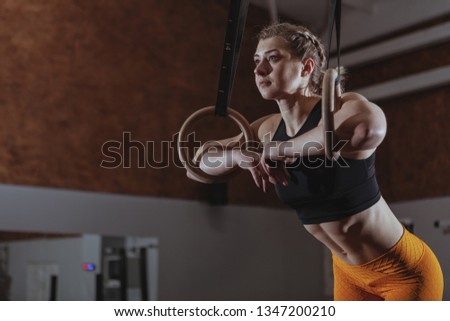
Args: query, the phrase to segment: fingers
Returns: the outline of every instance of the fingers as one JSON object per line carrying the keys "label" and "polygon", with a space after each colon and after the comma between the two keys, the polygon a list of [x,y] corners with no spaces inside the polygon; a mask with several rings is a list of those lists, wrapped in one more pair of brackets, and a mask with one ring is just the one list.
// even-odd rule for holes
{"label": "fingers", "polygon": [[257,166],[250,169],[248,170],[250,171],[252,176],[255,183],[258,188],[263,188],[264,192],[266,189],[266,182],[269,178],[267,174],[258,167]]}
{"label": "fingers", "polygon": [[275,167],[271,162],[270,166],[265,161],[263,165],[265,171],[269,178],[269,181],[273,184],[281,184],[285,186],[289,185],[288,184],[289,178],[290,177],[289,173],[285,167],[285,163],[279,161],[274,163]]}
{"label": "fingers", "polygon": [[250,171],[252,175],[252,177],[255,183],[258,188],[261,188],[260,177],[261,176],[257,175],[255,171]]}
{"label": "fingers", "polygon": [[288,184],[288,177],[285,172],[283,168],[282,168],[274,171],[273,175],[276,182],[285,186],[289,185]]}
{"label": "fingers", "polygon": [[274,184],[281,184],[287,187],[290,175],[285,166],[284,162],[280,161],[271,161],[268,159],[261,158],[257,159],[252,157],[246,164],[246,166],[241,166],[241,168],[248,170],[251,174],[256,186],[266,192],[267,188],[267,182]]}

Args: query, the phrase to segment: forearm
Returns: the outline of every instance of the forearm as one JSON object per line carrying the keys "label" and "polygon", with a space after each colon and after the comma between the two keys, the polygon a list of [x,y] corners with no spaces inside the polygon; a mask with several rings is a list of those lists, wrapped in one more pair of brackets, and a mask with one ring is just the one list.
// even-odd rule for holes
{"label": "forearm", "polygon": [[[332,147],[334,152],[339,152],[353,153],[376,148],[382,140],[384,136],[383,130],[378,132],[370,126],[370,124],[364,121],[358,121],[353,119],[339,125],[332,134]],[[283,158],[295,158],[319,155],[323,155],[325,143],[324,140],[324,129],[321,124],[304,134],[284,142],[274,142],[270,144],[270,154],[272,159]]]}
{"label": "forearm", "polygon": [[[379,107],[368,102],[353,102],[347,104],[334,115],[334,122],[335,128],[332,134],[332,145],[333,151],[351,153],[366,151],[375,149],[382,141],[386,133],[386,121],[384,115]],[[310,156],[324,154],[324,129],[322,123],[304,134],[282,143],[283,144],[280,156],[291,157],[300,157],[310,155]]]}
{"label": "forearm", "polygon": [[267,144],[264,149],[265,157],[274,160],[280,160],[280,161],[299,158],[300,157],[324,154],[324,145],[323,128],[321,125],[312,129],[304,134],[286,141],[273,141]]}
{"label": "forearm", "polygon": [[199,166],[202,171],[209,175],[214,176],[218,176],[225,175],[231,172],[238,166],[237,163],[235,154],[236,154],[235,150],[231,149],[226,150],[218,150],[213,152],[209,151],[203,154],[200,160]]}

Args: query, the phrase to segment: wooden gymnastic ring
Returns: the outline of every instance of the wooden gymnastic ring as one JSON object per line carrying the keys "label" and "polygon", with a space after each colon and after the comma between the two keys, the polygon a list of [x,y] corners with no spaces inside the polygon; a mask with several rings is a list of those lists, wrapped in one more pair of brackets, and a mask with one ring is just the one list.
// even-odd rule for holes
{"label": "wooden gymnastic ring", "polygon": [[[188,148],[182,146],[181,142],[188,142],[188,134],[192,133],[194,128],[199,121],[207,116],[214,115],[215,110],[215,106],[207,106],[195,112],[185,120],[179,132],[178,142],[177,146],[179,157],[183,165],[191,176],[197,180],[204,183],[218,183],[227,181],[238,173],[237,168],[231,172],[220,176],[215,176],[209,175],[202,171],[197,164],[194,164],[193,157],[190,157]],[[245,144],[248,144],[254,141],[253,131],[245,117],[235,110],[227,107],[227,117],[234,121],[239,127],[244,136]]]}
{"label": "wooden gymnastic ring", "polygon": [[333,141],[335,128],[334,127],[334,112],[339,109],[340,99],[340,85],[336,81],[339,72],[335,69],[328,69],[325,73],[323,80],[322,87],[322,115],[324,142],[324,147],[325,155],[330,161],[336,156],[333,150]]}

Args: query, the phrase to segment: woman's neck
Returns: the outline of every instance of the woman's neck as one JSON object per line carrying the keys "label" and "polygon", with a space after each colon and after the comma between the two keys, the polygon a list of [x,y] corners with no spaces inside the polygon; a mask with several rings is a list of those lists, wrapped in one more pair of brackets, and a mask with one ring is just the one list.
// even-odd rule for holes
{"label": "woman's neck", "polygon": [[316,95],[307,96],[300,94],[299,95],[290,97],[286,99],[276,100],[279,107],[280,113],[284,121],[286,129],[286,134],[289,136],[294,136],[303,125],[311,111],[320,99],[320,96]]}

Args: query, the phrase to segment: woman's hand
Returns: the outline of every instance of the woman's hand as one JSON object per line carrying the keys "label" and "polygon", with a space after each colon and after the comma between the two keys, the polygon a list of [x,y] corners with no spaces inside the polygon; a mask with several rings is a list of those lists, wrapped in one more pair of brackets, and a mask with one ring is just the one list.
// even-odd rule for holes
{"label": "woman's hand", "polygon": [[276,162],[276,166],[272,166],[271,161],[263,157],[264,153],[261,153],[254,151],[242,149],[235,149],[233,152],[233,162],[241,168],[250,172],[255,183],[258,187],[263,189],[266,193],[267,182],[274,184],[278,183],[287,186],[289,175],[285,167],[284,162]]}
{"label": "woman's hand", "polygon": [[258,188],[262,188],[265,193],[266,191],[266,183],[269,179],[268,175],[262,164],[261,159],[261,154],[255,151],[248,150],[244,149],[232,149],[232,155],[233,163],[242,169],[250,172],[255,183]]}
{"label": "woman's hand", "polygon": [[288,150],[291,147],[288,142],[272,141],[265,145],[262,154],[264,166],[266,172],[269,177],[269,181],[274,184],[279,183],[285,186],[289,185],[288,184],[289,176],[290,176],[285,166],[294,162],[296,160],[291,156],[286,156],[289,155]]}

